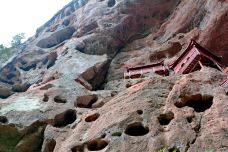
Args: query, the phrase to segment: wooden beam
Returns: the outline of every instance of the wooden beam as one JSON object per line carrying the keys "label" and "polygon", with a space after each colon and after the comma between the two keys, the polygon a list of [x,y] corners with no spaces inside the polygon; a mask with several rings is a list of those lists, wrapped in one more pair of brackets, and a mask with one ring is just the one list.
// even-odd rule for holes
{"label": "wooden beam", "polygon": [[202,69],[204,68],[204,67],[200,60],[198,62]]}

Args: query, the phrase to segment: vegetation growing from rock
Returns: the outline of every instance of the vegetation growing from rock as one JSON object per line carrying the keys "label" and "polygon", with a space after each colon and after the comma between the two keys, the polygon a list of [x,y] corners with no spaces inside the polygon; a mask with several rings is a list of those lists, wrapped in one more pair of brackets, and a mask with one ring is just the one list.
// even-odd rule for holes
{"label": "vegetation growing from rock", "polygon": [[15,147],[21,139],[22,138],[20,134],[15,127],[11,126],[4,126],[0,125],[0,148],[2,152],[11,152],[13,151]]}
{"label": "vegetation growing from rock", "polygon": [[11,46],[14,47],[15,47],[21,44],[23,39],[25,38],[25,33],[19,33],[14,36],[13,37],[11,42]]}
{"label": "vegetation growing from rock", "polygon": [[12,53],[11,49],[6,47],[5,46],[1,44],[0,47],[0,63],[4,63],[5,62],[11,57]]}

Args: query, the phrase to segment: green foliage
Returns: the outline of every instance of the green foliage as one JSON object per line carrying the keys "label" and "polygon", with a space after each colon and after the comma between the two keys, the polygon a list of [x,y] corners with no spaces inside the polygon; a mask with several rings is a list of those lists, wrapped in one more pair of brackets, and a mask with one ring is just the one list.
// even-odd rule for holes
{"label": "green foliage", "polygon": [[0,62],[5,62],[12,56],[12,52],[10,48],[8,48],[1,44],[0,47]]}
{"label": "green foliage", "polygon": [[[164,148],[157,151],[158,152],[169,152],[165,149],[167,148]],[[170,151],[173,152],[177,152],[177,150],[178,149],[174,148]]]}
{"label": "green foliage", "polygon": [[166,152],[165,148],[158,150],[158,152]]}
{"label": "green foliage", "polygon": [[111,135],[114,136],[121,136],[123,134],[120,132],[115,132]]}
{"label": "green foliage", "polygon": [[16,145],[17,145],[21,138],[21,135],[20,134],[15,127],[11,126],[0,126],[0,151],[3,152],[13,152]]}
{"label": "green foliage", "polygon": [[177,152],[177,149],[175,149],[171,152]]}
{"label": "green foliage", "polygon": [[214,152],[214,150],[205,150],[205,152]]}
{"label": "green foliage", "polygon": [[14,36],[13,37],[11,42],[11,46],[14,47],[20,45],[23,38],[24,40],[25,36],[25,33],[19,33]]}

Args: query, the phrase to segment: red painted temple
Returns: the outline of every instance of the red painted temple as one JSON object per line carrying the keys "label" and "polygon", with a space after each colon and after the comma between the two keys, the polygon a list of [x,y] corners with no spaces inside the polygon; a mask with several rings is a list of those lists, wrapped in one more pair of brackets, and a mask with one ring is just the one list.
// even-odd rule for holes
{"label": "red painted temple", "polygon": [[126,79],[133,78],[131,79],[135,78],[138,78],[143,77],[144,74],[152,72],[156,73],[160,75],[167,76],[169,73],[168,67],[164,65],[164,64],[163,60],[162,62],[154,64],[145,65],[134,67],[127,68],[127,70],[124,74],[124,78]]}
{"label": "red painted temple", "polygon": [[182,74],[186,74],[200,69],[204,66],[209,66],[217,69],[221,71],[223,71],[225,67],[221,64],[221,61],[222,57],[217,56],[208,50],[197,43],[196,41],[192,40],[191,41],[188,46],[187,49],[185,49],[178,58],[178,59],[173,62],[169,67],[169,68],[173,70],[175,74],[179,73]]}
{"label": "red painted temple", "polygon": [[[124,74],[124,78],[126,79],[133,78],[139,78],[144,76],[144,74],[152,72],[156,73],[163,76],[167,76],[169,75],[169,71],[174,71],[174,74],[187,74],[194,71],[199,70],[205,66],[207,66],[215,68],[219,70],[228,74],[228,70],[226,71],[224,66],[221,63],[221,61],[222,57],[216,55],[211,52],[197,43],[196,41],[192,40],[191,41],[188,46],[172,64],[168,65],[164,65],[164,61],[155,64],[145,65],[127,68],[127,70]],[[227,94],[228,94],[228,78],[226,81],[221,84],[221,86],[225,89]]]}

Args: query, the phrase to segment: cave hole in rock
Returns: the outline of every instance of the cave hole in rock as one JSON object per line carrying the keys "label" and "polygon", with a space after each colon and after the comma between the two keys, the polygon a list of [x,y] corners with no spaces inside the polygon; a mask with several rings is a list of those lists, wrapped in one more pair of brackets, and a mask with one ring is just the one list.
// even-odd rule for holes
{"label": "cave hole in rock", "polygon": [[119,93],[116,91],[114,91],[111,93],[111,97],[113,97],[117,95]]}
{"label": "cave hole in rock", "polygon": [[108,0],[108,7],[112,7],[116,4],[116,0]]}
{"label": "cave hole in rock", "polygon": [[158,120],[161,125],[167,125],[172,121],[170,120],[174,119],[174,113],[170,111],[169,112],[162,114],[159,115]]}
{"label": "cave hole in rock", "polygon": [[7,75],[7,79],[10,80],[12,80],[15,76],[16,78],[16,75],[11,73]]}
{"label": "cave hole in rock", "polygon": [[99,113],[95,113],[95,114],[89,116],[85,118],[86,123],[87,122],[91,122],[94,121],[98,119],[100,115]]}
{"label": "cave hole in rock", "polygon": [[15,84],[13,85],[11,90],[14,92],[24,92],[32,85],[30,84],[26,82],[26,83],[19,84]]}
{"label": "cave hole in rock", "polygon": [[66,99],[63,97],[59,95],[58,95],[54,97],[54,102],[59,103],[67,103],[67,99]]}
{"label": "cave hole in rock", "polygon": [[40,90],[47,90],[54,87],[54,85],[52,84],[48,84],[40,88]]}
{"label": "cave hole in rock", "polygon": [[43,152],[53,152],[56,145],[56,141],[53,139],[48,139],[47,141],[44,149]]}
{"label": "cave hole in rock", "polygon": [[101,135],[101,138],[105,138],[106,137],[106,133],[105,133]]}
{"label": "cave hole in rock", "polygon": [[188,117],[186,118],[188,123],[191,123],[193,121],[193,117]]}
{"label": "cave hole in rock", "polygon": [[70,21],[69,19],[65,19],[62,23],[62,25],[67,26],[69,25]]}
{"label": "cave hole in rock", "polygon": [[77,118],[76,114],[76,110],[75,110],[70,109],[62,113],[55,116],[54,121],[54,125],[52,126],[57,127],[64,127],[69,124],[73,123],[76,119]]}
{"label": "cave hole in rock", "polygon": [[136,110],[137,114],[142,115],[143,114],[143,110],[137,110],[137,112]]}
{"label": "cave hole in rock", "polygon": [[143,136],[149,133],[149,129],[148,127],[144,127],[141,122],[137,122],[133,123],[127,126],[126,131],[125,129],[125,134],[126,134],[130,136]]}
{"label": "cave hole in rock", "polygon": [[84,146],[83,145],[80,145],[76,146],[72,148],[71,149],[72,152],[84,152]]}
{"label": "cave hole in rock", "polygon": [[44,94],[44,96],[42,100],[45,102],[48,102],[49,98],[50,97],[46,94]]}
{"label": "cave hole in rock", "polygon": [[191,107],[197,112],[203,112],[210,108],[212,106],[213,102],[213,96],[209,95],[205,95],[197,94],[196,95],[188,96],[183,97],[180,102],[176,102],[175,105],[176,107],[181,108],[186,106]]}
{"label": "cave hole in rock", "polygon": [[36,63],[31,63],[27,65],[25,65],[19,68],[22,69],[24,71],[28,71],[32,69],[34,69],[32,70],[36,69],[37,65]]}
{"label": "cave hole in rock", "polygon": [[119,137],[123,134],[120,132],[115,132],[111,134],[113,135],[111,136],[115,136]]}
{"label": "cave hole in rock", "polygon": [[75,31],[75,28],[73,27],[67,27],[54,33],[48,37],[43,39],[39,41],[36,45],[41,48],[50,48],[59,44],[68,39],[72,36]]}
{"label": "cave hole in rock", "polygon": [[129,83],[128,83],[124,86],[127,88],[131,87],[133,85]]}
{"label": "cave hole in rock", "polygon": [[170,152],[180,152],[177,148],[173,147],[175,148],[171,148],[167,151]]}
{"label": "cave hole in rock", "polygon": [[98,96],[94,94],[93,95],[89,95],[81,96],[78,97],[74,104],[76,107],[83,108],[92,108],[92,105],[98,100]]}
{"label": "cave hole in rock", "polygon": [[51,52],[48,56],[47,69],[48,69],[55,65],[55,63],[58,57],[57,52]]}
{"label": "cave hole in rock", "polygon": [[94,139],[96,140],[92,140],[88,142],[87,143],[87,147],[89,151],[98,151],[104,149],[108,144],[108,142],[104,140],[100,139]]}
{"label": "cave hole in rock", "polygon": [[0,123],[4,123],[2,124],[8,123],[8,121],[7,117],[4,116],[0,116]]}

